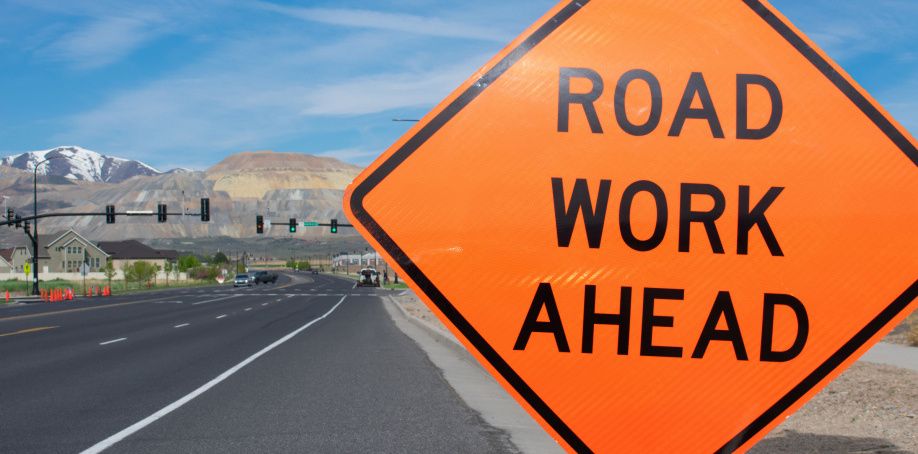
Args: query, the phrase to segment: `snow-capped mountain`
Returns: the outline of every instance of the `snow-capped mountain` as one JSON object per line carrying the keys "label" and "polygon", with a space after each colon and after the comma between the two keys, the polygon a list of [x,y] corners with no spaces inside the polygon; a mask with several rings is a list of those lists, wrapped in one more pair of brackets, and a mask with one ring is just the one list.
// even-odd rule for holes
{"label": "snow-capped mountain", "polygon": [[150,176],[162,174],[158,170],[139,161],[106,156],[96,152],[73,146],[59,147],[49,150],[28,152],[13,156],[3,158],[0,164],[28,171],[34,171],[35,165],[49,158],[55,158],[40,166],[37,174],[62,176],[69,179],[98,182],[118,183],[138,175]]}

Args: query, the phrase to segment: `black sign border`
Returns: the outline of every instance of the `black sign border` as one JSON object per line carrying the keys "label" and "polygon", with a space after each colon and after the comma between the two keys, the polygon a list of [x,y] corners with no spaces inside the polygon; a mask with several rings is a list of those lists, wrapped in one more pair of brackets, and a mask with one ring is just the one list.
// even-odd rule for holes
{"label": "black sign border", "polygon": [[[356,218],[451,322],[492,366],[567,443],[580,454],[593,452],[506,362],[459,312],[363,207],[363,201],[369,193],[441,128],[526,54],[586,5],[591,0],[575,0],[570,2],[523,41],[426,124],[355,188],[350,199],[350,208]],[[918,295],[918,279],[876,317],[789,392],[714,453],[730,454],[754,437],[833,372],[911,303]],[[858,89],[789,25],[759,0],[740,0],[749,7],[800,53],[861,110],[914,164],[918,167],[918,150],[898,128]]]}

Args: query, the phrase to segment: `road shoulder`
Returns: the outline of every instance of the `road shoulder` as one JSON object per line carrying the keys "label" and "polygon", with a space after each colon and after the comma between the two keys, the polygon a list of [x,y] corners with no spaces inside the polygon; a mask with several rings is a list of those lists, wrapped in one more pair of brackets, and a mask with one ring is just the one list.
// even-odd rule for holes
{"label": "road shoulder", "polygon": [[[384,298],[386,308],[397,327],[420,346],[442,373],[444,378],[469,407],[478,412],[487,423],[509,434],[511,442],[523,453],[532,454],[562,454],[566,452],[541,427],[503,388],[451,334],[418,317],[412,315],[394,297]],[[407,296],[416,297],[409,292]]]}

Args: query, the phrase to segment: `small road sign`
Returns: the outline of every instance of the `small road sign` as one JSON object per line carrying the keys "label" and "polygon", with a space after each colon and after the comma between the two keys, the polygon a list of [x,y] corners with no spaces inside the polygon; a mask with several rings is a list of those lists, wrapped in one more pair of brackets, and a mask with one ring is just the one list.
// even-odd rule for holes
{"label": "small road sign", "polygon": [[440,104],[360,175],[347,190],[344,207],[354,225],[510,392],[572,452],[744,452],[828,383],[917,306],[918,214],[918,152],[915,141],[840,68],[768,4],[757,0],[666,2],[647,0],[576,0],[559,4]]}

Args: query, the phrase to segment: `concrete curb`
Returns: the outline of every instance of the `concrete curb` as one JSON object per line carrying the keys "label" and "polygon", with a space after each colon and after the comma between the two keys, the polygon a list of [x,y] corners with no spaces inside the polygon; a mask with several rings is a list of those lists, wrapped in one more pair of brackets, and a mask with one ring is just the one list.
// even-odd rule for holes
{"label": "concrete curb", "polygon": [[424,330],[439,342],[462,357],[470,363],[487,373],[487,370],[478,361],[452,333],[444,331],[427,322],[408,313],[406,309],[390,294],[389,297],[395,306],[400,310],[407,320]]}

